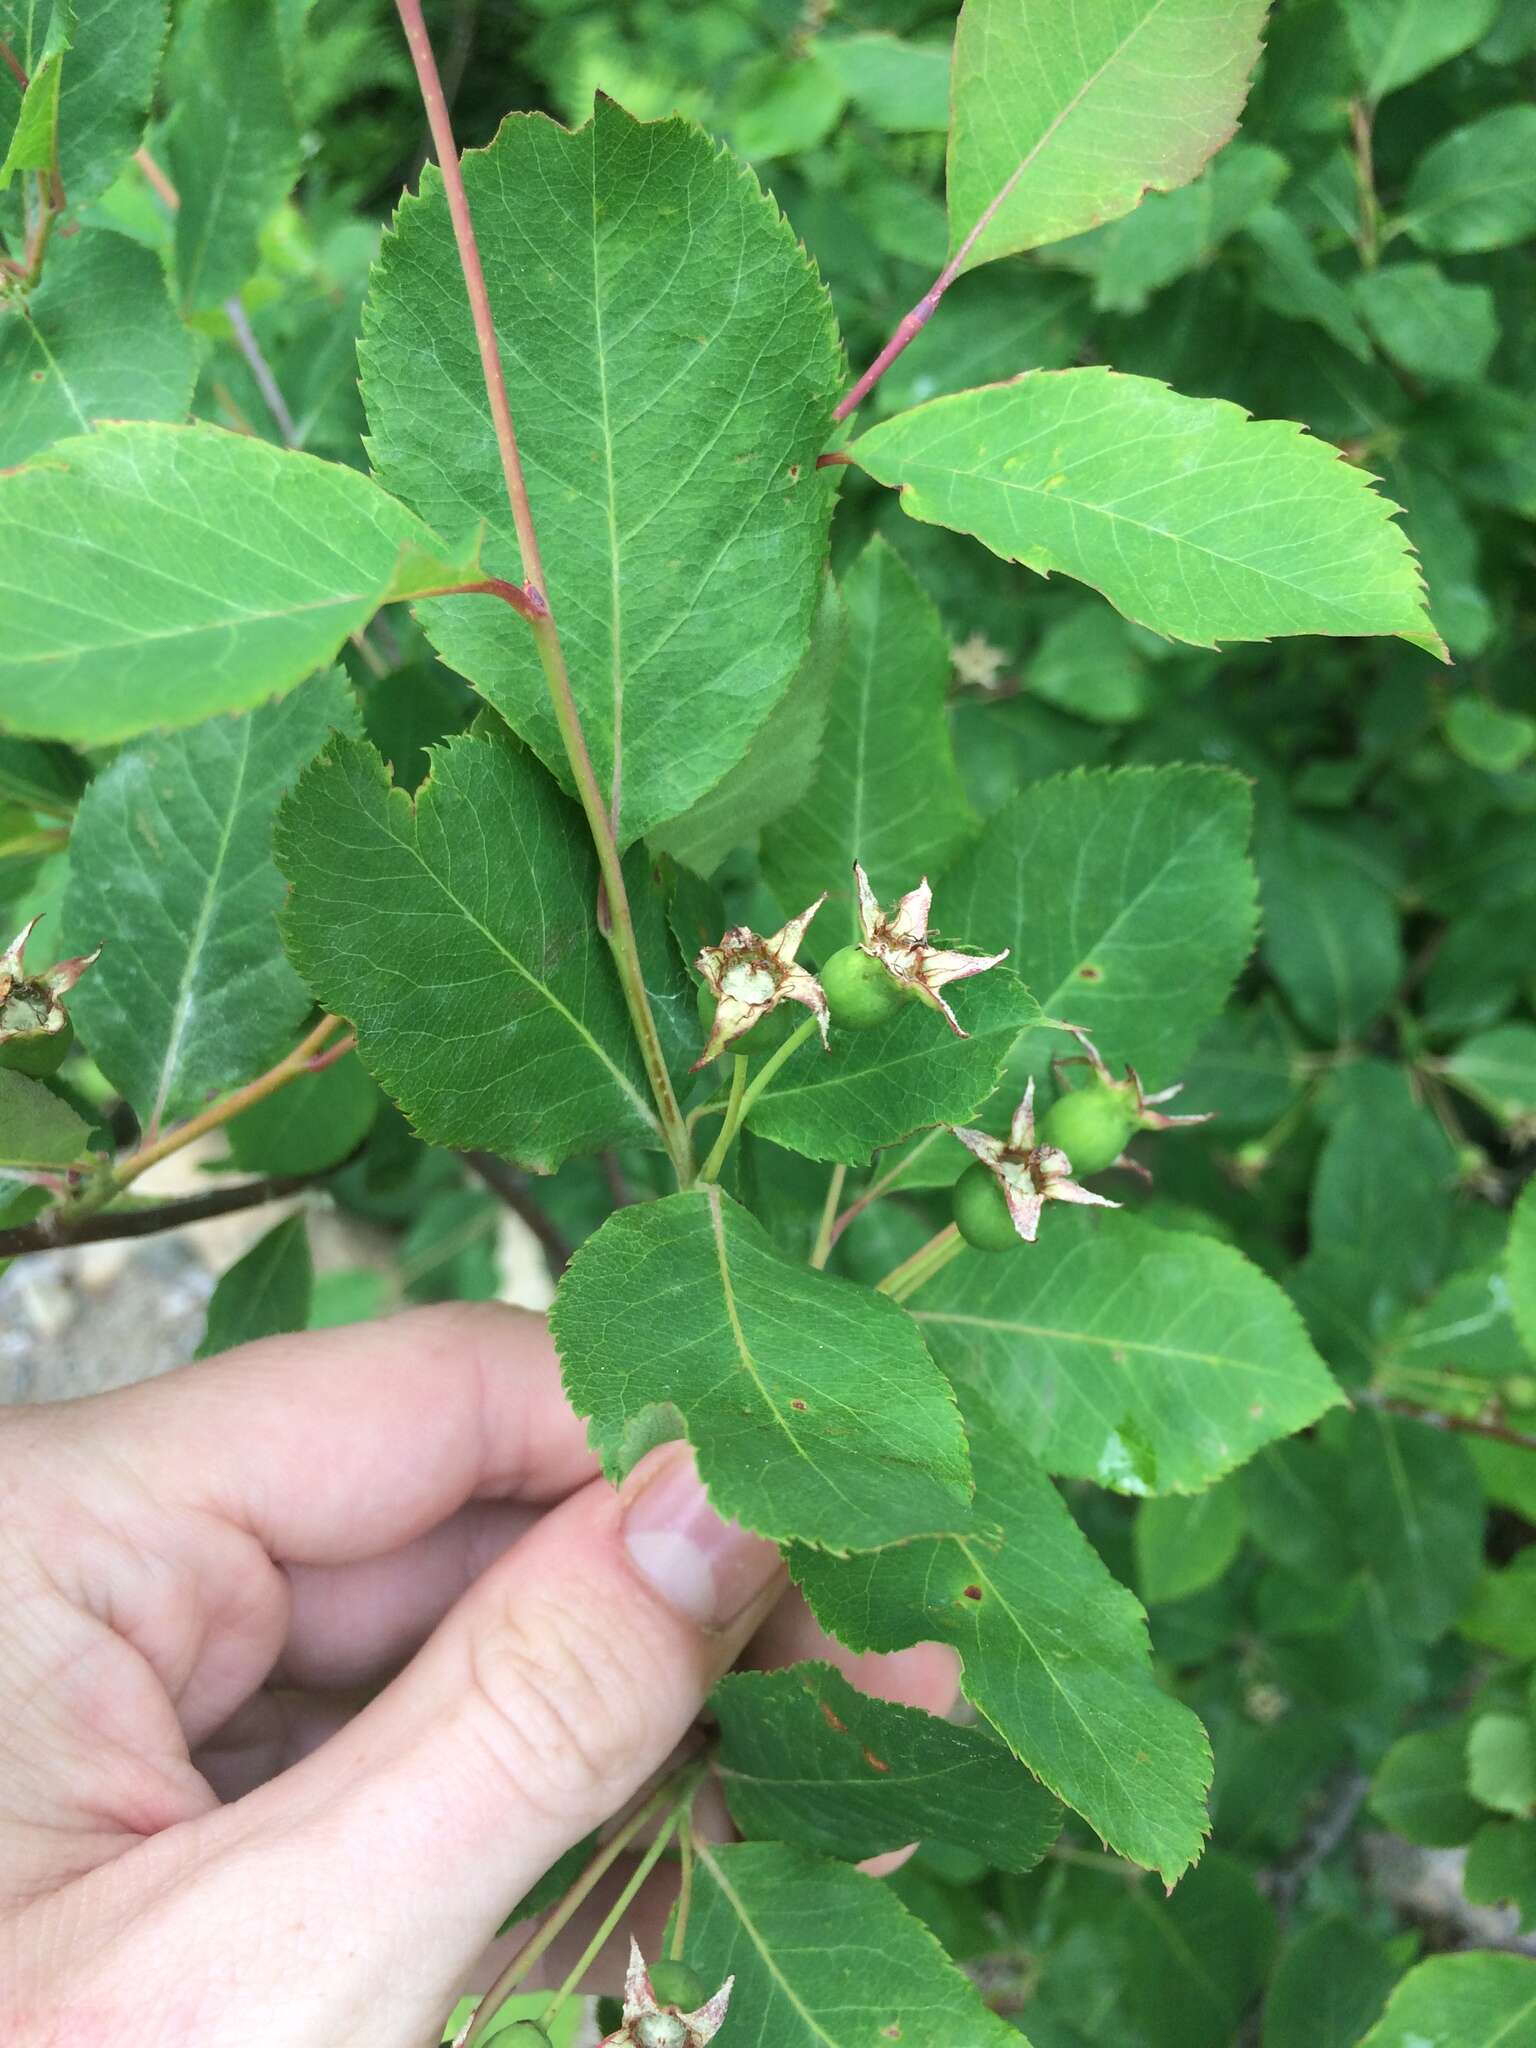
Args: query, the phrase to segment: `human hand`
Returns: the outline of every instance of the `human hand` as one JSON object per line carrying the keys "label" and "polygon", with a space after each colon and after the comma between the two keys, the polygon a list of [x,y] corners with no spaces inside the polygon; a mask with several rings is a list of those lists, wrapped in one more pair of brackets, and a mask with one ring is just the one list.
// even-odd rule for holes
{"label": "human hand", "polygon": [[748,1650],[758,1663],[829,1654],[868,1688],[943,1711],[953,1694],[947,1652],[853,1660],[821,1637],[785,1584],[776,1550],[713,1516],[683,1445],[654,1451],[617,1493],[599,1478],[581,1426],[565,1403],[543,1321],[507,1309],[459,1305],[320,1335],[273,1340],[107,1396],[0,1415],[0,2036],[10,2048],[421,2048],[470,1982],[498,1923],[552,1862],[630,1800],[684,1736],[715,1678]]}

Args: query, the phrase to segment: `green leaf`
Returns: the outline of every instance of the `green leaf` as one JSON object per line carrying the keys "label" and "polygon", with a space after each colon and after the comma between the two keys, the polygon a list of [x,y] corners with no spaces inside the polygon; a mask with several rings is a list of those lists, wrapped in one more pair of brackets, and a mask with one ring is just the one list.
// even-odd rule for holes
{"label": "green leaf", "polygon": [[688,1958],[712,1986],[734,1974],[733,2010],[746,2016],[757,2040],[777,2048],[881,2048],[889,2040],[910,2048],[1020,2048],[1017,2030],[984,2006],[977,1991],[889,1887],[850,1868],[775,1842],[721,1846],[700,1844],[688,1930]]}
{"label": "green leaf", "polygon": [[1328,1584],[1337,1582],[1339,1557],[1349,1549],[1343,1512],[1344,1472],[1341,1457],[1314,1437],[1307,1441],[1291,1439],[1265,1449],[1243,1468],[1240,1482],[1249,1534],[1262,1550],[1289,1571]]}
{"label": "green leaf", "polygon": [[1524,1928],[1536,1923],[1536,1821],[1486,1822],[1471,1840],[1462,1874],[1462,1886],[1469,1903],[1489,1906],[1514,1905]]}
{"label": "green leaf", "polygon": [[[814,465],[826,442],[842,366],[827,299],[813,268],[755,179],[685,120],[641,125],[607,100],[575,135],[536,115],[509,118],[488,150],[468,152],[463,168],[500,339],[549,587],[598,780],[614,794],[623,844],[684,813],[740,760],[801,666],[820,589],[833,485]],[[420,197],[404,200],[373,277],[361,354],[373,458],[384,481],[446,533],[488,524],[486,555],[493,572],[516,577],[518,558],[441,179],[429,168]],[[423,622],[447,661],[474,682],[559,776],[568,772],[548,693],[531,639],[459,598],[424,609]]]}
{"label": "green leaf", "polygon": [[1536,1024],[1513,1021],[1466,1039],[1442,1065],[1446,1078],[1481,1105],[1502,1124],[1516,1125],[1536,1114]]}
{"label": "green leaf", "polygon": [[1536,1361],[1536,1179],[1527,1183],[1512,1214],[1506,1256],[1506,1272],[1514,1322],[1528,1355]]}
{"label": "green leaf", "polygon": [[89,775],[84,763],[67,748],[0,736],[0,799],[9,799],[28,811],[37,811],[65,819],[72,817]]}
{"label": "green leaf", "polygon": [[205,1358],[263,1337],[302,1330],[307,1326],[313,1282],[313,1270],[304,1216],[298,1212],[277,1225],[223,1274],[210,1300],[205,1334],[195,1356]]}
{"label": "green leaf", "polygon": [[899,489],[908,516],[976,536],[995,553],[1046,575],[1058,571],[1100,590],[1126,617],[1170,638],[1203,646],[1297,634],[1396,635],[1443,659],[1445,649],[1425,610],[1422,582],[1408,541],[1366,473],[1341,460],[1337,450],[1286,421],[1256,420],[1225,400],[1188,398],[1153,380],[1097,368],[1030,372],[1014,381],[937,399],[871,428],[851,446],[853,459],[878,481]]}
{"label": "green leaf", "polygon": [[1048,626],[1025,672],[1024,682],[1031,694],[1073,715],[1099,723],[1116,724],[1138,719],[1147,708],[1148,686],[1147,667],[1135,645],[1133,631],[1111,611],[1090,599],[1072,606]]}
{"label": "green leaf", "polygon": [[[938,611],[890,545],[878,536],[869,542],[841,581],[848,626],[828,703],[828,719],[816,775],[803,799],[769,828],[763,843],[764,872],[783,903],[794,910],[829,888],[842,909],[850,938],[860,935],[850,870],[855,860],[862,862],[882,903],[910,888],[926,873],[942,873],[975,824],[960,780],[945,714],[950,668],[949,643]],[[816,936],[824,954],[833,950],[834,908],[822,912]]]}
{"label": "green leaf", "polygon": [[1169,1897],[1158,1898],[1155,1887],[1142,1883],[1104,1913],[1104,1945],[1118,1966],[1117,2030],[1100,2038],[1145,2040],[1148,2048],[1228,2048],[1240,2035],[1243,2017],[1265,1979],[1276,1934],[1274,1910],[1260,1894],[1248,1870],[1237,1859],[1213,1849]]}
{"label": "green leaf", "polygon": [[1454,1149],[1432,1110],[1416,1100],[1407,1070],[1376,1061],[1362,1061],[1339,1079],[1335,1115],[1316,1168],[1310,1195],[1309,1221],[1312,1244],[1345,1261],[1358,1276],[1357,1299],[1363,1311],[1370,1307],[1371,1335],[1394,1314],[1431,1291],[1441,1276],[1456,1166]]}
{"label": "green leaf", "polygon": [[1536,1551],[1523,1550],[1507,1565],[1483,1573],[1457,1623],[1461,1633],[1471,1640],[1522,1661],[1536,1656]]}
{"label": "green leaf", "polygon": [[1484,1807],[1519,1818],[1528,1817],[1536,1807],[1536,1748],[1529,1716],[1493,1712],[1475,1718],[1468,1731],[1466,1746],[1468,1785],[1473,1797]]}
{"label": "green leaf", "polygon": [[1481,654],[1492,635],[1496,621],[1483,583],[1480,537],[1459,494],[1435,469],[1394,455],[1380,462],[1383,486],[1402,508],[1405,522],[1413,534],[1427,588],[1431,616],[1442,631],[1453,656],[1460,658]]}
{"label": "green leaf", "polygon": [[1476,382],[1482,377],[1500,337],[1498,314],[1493,292],[1485,285],[1453,283],[1433,263],[1397,263],[1361,272],[1351,287],[1356,306],[1384,351],[1401,369],[1432,382]]}
{"label": "green leaf", "polygon": [[716,1768],[733,1818],[743,1835],[778,1839],[849,1860],[868,1857],[928,1836],[972,1850],[996,1868],[1023,1873],[1038,1864],[1061,1828],[1061,1808],[992,1735],[862,1693],[826,1663],[808,1663],[773,1672],[736,1672],[724,1678],[710,1698],[722,1739]]}
{"label": "green leaf", "polygon": [[1378,1767],[1369,1794],[1369,1810],[1384,1825],[1408,1841],[1429,1848],[1453,1848],[1468,1841],[1482,1818],[1481,1810],[1468,1791],[1465,1735],[1460,1725],[1411,1732],[1394,1743]]}
{"label": "green leaf", "polygon": [[301,779],[278,817],[276,859],[293,888],[282,929],[292,960],[322,1003],[355,1025],[362,1062],[430,1143],[495,1151],[543,1172],[574,1153],[658,1135],[616,974],[593,917],[598,869],[582,819],[510,738],[493,734],[455,738],[432,754],[433,771],[415,799],[392,786],[377,754],[365,744],[341,741]]}
{"label": "green leaf", "polygon": [[1379,2015],[1401,1971],[1381,1938],[1342,1913],[1312,1922],[1285,1950],[1274,1972],[1265,2001],[1262,2048],[1355,2048],[1362,2034]]}
{"label": "green leaf", "polygon": [[1346,0],[1345,15],[1367,101],[1374,103],[1465,51],[1486,34],[1499,13],[1500,0]]}
{"label": "green leaf", "polygon": [[87,1123],[62,1099],[41,1082],[0,1067],[0,1167],[53,1169],[75,1164],[83,1155],[88,1132]]}
{"label": "green leaf", "polygon": [[272,857],[273,823],[280,800],[333,732],[355,729],[356,712],[341,673],[331,670],[276,703],[128,748],[96,778],[82,799],[74,830],[65,923],[68,946],[81,953],[102,946],[102,956],[70,999],[71,1013],[94,1059],[149,1130],[203,1107],[210,1096],[249,1080],[291,1048],[310,1009],[310,997],[280,949],[277,920],[285,889]]}
{"label": "green leaf", "polygon": [[754,162],[812,150],[826,139],[841,115],[847,96],[836,70],[822,62],[816,46],[782,57],[767,53],[743,66],[734,81],[726,123],[732,145],[741,156]]}
{"label": "green leaf", "polygon": [[51,171],[55,158],[63,51],[50,50],[28,79],[4,159],[0,161],[0,193],[6,189],[17,174]]}
{"label": "green leaf", "polygon": [[172,308],[158,258],[126,237],[103,229],[90,229],[53,244],[41,280],[22,305],[0,323],[0,465],[16,465],[60,437],[89,431],[98,419],[177,420],[190,406],[195,369],[194,343]]}
{"label": "green leaf", "polygon": [[1464,1447],[1453,1437],[1426,1424],[1364,1408],[1339,1421],[1348,1465],[1348,1526],[1354,1551],[1382,1588],[1396,1634],[1413,1642],[1433,1642],[1451,1626],[1477,1581],[1481,1567],[1484,1514],[1476,1474]]}
{"label": "green leaf", "polygon": [[572,1407],[591,1420],[589,1433],[610,1476],[619,1477],[654,1440],[658,1409],[678,1416],[718,1510],[777,1540],[795,1538],[842,1552],[969,1526],[969,1474],[963,1433],[952,1395],[909,1320],[889,1299],[786,1258],[751,1215],[712,1185],[617,1211],[578,1251],[562,1281],[551,1320]]}
{"label": "green leaf", "polygon": [[807,1158],[863,1165],[873,1151],[926,1126],[967,1122],[993,1094],[1018,1035],[1039,1020],[1038,1005],[1008,970],[996,967],[945,991],[969,1036],[958,1041],[935,1012],[916,1002],[904,1006],[889,1023],[859,1032],[834,1031],[829,1051],[812,1040],[799,1049],[755,1100],[747,1116],[748,1129]]}
{"label": "green leaf", "polygon": [[1393,895],[1330,834],[1303,821],[1264,814],[1255,847],[1262,900],[1262,949],[1265,962],[1301,1025],[1328,1044],[1342,1044],[1359,1038],[1384,1008],[1406,971]]}
{"label": "green leaf", "polygon": [[1219,1580],[1238,1553],[1245,1528],[1241,1488],[1236,1478],[1228,1478],[1191,1497],[1172,1495],[1142,1500],[1137,1507],[1134,1531],[1138,1591],[1148,1605],[1185,1599]]}
{"label": "green leaf", "polygon": [[[58,112],[58,159],[61,182],[75,210],[107,189],[142,140],[167,27],[165,0],[69,0],[68,7],[50,7],[39,0],[0,0],[0,33],[26,72],[36,73],[49,46],[63,49],[62,24],[67,30]],[[60,247],[55,237],[47,258],[51,265]]]}
{"label": "green leaf", "polygon": [[[948,926],[991,948],[1011,947],[1010,964],[1036,995],[1046,1016],[1068,1020],[1091,1032],[1107,1062],[1135,1064],[1152,1086],[1171,1084],[1216,1015],[1253,945],[1256,888],[1246,852],[1252,814],[1250,792],[1241,777],[1220,769],[1180,767],[1075,772],[1035,783],[989,820],[980,842],[946,880],[938,900]],[[1012,1066],[1016,1076],[1044,1075],[1049,1059],[1073,1048],[1057,1032],[1038,1031],[1022,1044]]]}
{"label": "green leaf", "polygon": [[1521,1955],[1484,1951],[1432,1957],[1411,1970],[1393,1993],[1380,2020],[1363,2039],[1358,2048],[1424,2048],[1424,2044],[1454,2043],[1454,2048],[1536,2048],[1536,1961]]}
{"label": "green leaf", "polygon": [[1318,263],[1310,238],[1297,220],[1278,206],[1270,206],[1247,223],[1246,236],[1260,251],[1261,263],[1252,288],[1259,304],[1287,319],[1311,321],[1362,362],[1371,361],[1371,342],[1354,308],[1348,291]]}
{"label": "green leaf", "polygon": [[1446,739],[1454,751],[1471,766],[1496,774],[1510,774],[1526,760],[1536,746],[1536,720],[1522,713],[1509,711],[1481,697],[1466,692],[1454,698],[1448,706],[1443,720]]}
{"label": "green leaf", "polygon": [[315,1074],[303,1074],[232,1119],[225,1128],[233,1164],[245,1172],[286,1175],[321,1173],[347,1159],[366,1138],[380,1106],[380,1093],[355,1056],[350,1054]]}
{"label": "green leaf", "polygon": [[0,480],[0,719],[16,732],[95,745],[248,707],[286,691],[323,663],[382,605],[476,573],[441,560],[436,540],[410,513],[356,471],[215,428],[129,424],[68,440]]}
{"label": "green leaf", "polygon": [[1394,226],[1407,231],[1421,247],[1440,253],[1463,254],[1501,248],[1520,241],[1536,230],[1536,185],[1528,171],[1536,146],[1536,106],[1521,104],[1504,107],[1442,136],[1421,158],[1407,186],[1403,211]]}
{"label": "green leaf", "polygon": [[175,223],[175,265],[181,301],[190,311],[209,308],[237,293],[258,267],[258,232],[290,190],[299,169],[299,139],[287,83],[277,0],[199,0],[179,12],[168,65],[173,110],[167,133],[168,169],[181,197]]}
{"label": "green leaf", "polygon": [[1231,0],[1216,12],[1201,0],[1101,0],[1090,10],[1064,0],[967,0],[957,31],[952,73],[954,120],[949,147],[948,186],[951,244],[962,269],[1063,238],[1131,211],[1149,188],[1164,192],[1188,182],[1233,133],[1259,49],[1266,0]]}
{"label": "green leaf", "polygon": [[815,50],[824,65],[834,73],[857,109],[888,134],[944,133],[949,125],[950,48],[947,43],[911,40],[881,31],[844,35],[823,35],[816,40]]}
{"label": "green leaf", "polygon": [[[53,1204],[55,1197],[46,1189],[39,1186],[13,1184],[13,1191],[0,1194],[0,1229],[18,1228],[31,1223]],[[14,1257],[0,1256],[0,1277],[14,1264]],[[4,1102],[0,1099],[0,1124],[5,1116]]]}
{"label": "green leaf", "polygon": [[1039,1464],[983,1401],[967,1393],[979,1530],[998,1524],[1000,1539],[980,1534],[906,1545],[841,1562],[798,1552],[791,1567],[820,1621],[853,1649],[887,1651],[921,1640],[947,1641],[962,1654],[962,1691],[1035,1775],[1086,1819],[1111,1848],[1175,1881],[1200,1852],[1205,1824],[1204,1796],[1210,1775],[1209,1746],[1197,1718],[1160,1689],[1152,1672],[1143,1611],[1133,1595],[1115,1583]]}
{"label": "green leaf", "polygon": [[814,620],[810,644],[798,674],[739,762],[688,811],[649,836],[652,849],[669,854],[701,875],[711,875],[733,849],[750,842],[759,830],[803,798],[822,761],[829,697],[845,640],[846,619],[841,597],[829,576]]}
{"label": "green leaf", "polygon": [[1142,312],[1152,294],[1207,260],[1273,198],[1288,176],[1288,165],[1277,152],[1260,144],[1233,142],[1195,182],[1171,193],[1151,192],[1132,212],[1052,248],[1050,260],[1086,274],[1094,280],[1094,304],[1099,310],[1126,314]]}
{"label": "green leaf", "polygon": [[1232,1248],[1204,1235],[1160,1230],[1130,1217],[1101,1221],[1060,1210],[1047,1216],[1037,1245],[1001,1255],[966,1251],[923,1288],[912,1311],[941,1366],[962,1384],[979,1388],[1012,1433],[1027,1442],[1046,1470],[1138,1494],[1198,1492],[1271,1441],[1309,1424],[1342,1398],[1281,1289]]}

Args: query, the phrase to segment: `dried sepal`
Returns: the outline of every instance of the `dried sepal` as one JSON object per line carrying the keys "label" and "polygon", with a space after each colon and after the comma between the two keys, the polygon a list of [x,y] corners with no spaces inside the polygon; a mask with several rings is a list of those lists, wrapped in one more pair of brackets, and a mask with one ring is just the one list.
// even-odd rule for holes
{"label": "dried sepal", "polygon": [[742,926],[728,930],[717,945],[703,948],[695,961],[696,968],[716,1000],[715,1015],[706,1045],[692,1072],[710,1062],[785,1000],[797,1001],[809,1009],[817,1021],[824,1046],[828,1043],[828,1010],[825,995],[815,977],[796,963],[796,955],[812,920],[825,900],[825,894],[768,938]]}
{"label": "dried sepal", "polygon": [[727,2015],[735,1977],[730,1977],[704,2005],[686,2013],[674,2005],[659,2003],[637,1942],[632,1937],[629,1963],[626,1975],[622,2025],[602,2042],[599,2048],[704,2048],[718,2032]]}
{"label": "dried sepal", "polygon": [[1037,1142],[1033,1112],[1034,1082],[1032,1078],[1011,1120],[1007,1141],[977,1130],[951,1126],[954,1135],[993,1176],[1000,1187],[1017,1234],[1025,1243],[1035,1243],[1045,1203],[1055,1201],[1084,1206],[1117,1208],[1121,1205],[1080,1185],[1072,1177],[1072,1163],[1060,1148]]}
{"label": "dried sepal", "polygon": [[25,965],[25,950],[39,919],[35,916],[16,936],[0,957],[0,1046],[22,1039],[44,1039],[61,1035],[69,1029],[69,1018],[62,1000],[99,956],[100,948],[90,954],[65,960],[29,977]]}
{"label": "dried sepal", "polygon": [[1158,1130],[1197,1125],[1212,1120],[1217,1112],[1170,1116],[1161,1112],[1161,1105],[1174,1099],[1183,1091],[1184,1083],[1180,1082],[1155,1093],[1147,1093],[1135,1067],[1127,1063],[1124,1080],[1117,1082],[1085,1029],[1064,1023],[1061,1028],[1067,1030],[1083,1048],[1082,1053],[1053,1063],[1057,1071],[1068,1065],[1084,1064],[1089,1066],[1100,1084],[1123,1097],[1138,1129]]}
{"label": "dried sepal", "polygon": [[947,984],[985,972],[1007,959],[1008,949],[990,957],[933,947],[927,940],[933,893],[926,877],[913,889],[900,898],[889,918],[877,901],[861,864],[854,862],[861,932],[860,949],[879,962],[899,985],[942,1014],[956,1035],[967,1036],[941,992]]}

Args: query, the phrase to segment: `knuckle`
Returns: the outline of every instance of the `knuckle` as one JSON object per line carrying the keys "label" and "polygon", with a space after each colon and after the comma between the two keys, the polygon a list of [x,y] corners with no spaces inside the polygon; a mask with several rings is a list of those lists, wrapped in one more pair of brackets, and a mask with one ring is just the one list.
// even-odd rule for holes
{"label": "knuckle", "polygon": [[671,1741],[625,1654],[618,1632],[593,1622],[604,1610],[576,1586],[559,1599],[525,1600],[470,1643],[471,1698],[493,1766],[510,1782],[519,1799],[552,1819],[569,1820],[606,1808],[627,1791]]}

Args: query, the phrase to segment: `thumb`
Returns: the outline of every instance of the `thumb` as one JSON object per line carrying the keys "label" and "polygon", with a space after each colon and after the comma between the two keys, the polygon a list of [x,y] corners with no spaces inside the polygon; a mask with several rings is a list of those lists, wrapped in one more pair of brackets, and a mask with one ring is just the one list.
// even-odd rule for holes
{"label": "thumb", "polygon": [[201,1839],[181,1904],[199,1917],[164,1953],[217,1954],[218,1919],[241,1930],[241,1949],[262,1962],[245,2007],[220,1999],[216,2027],[198,2035],[203,2048],[260,2039],[271,2048],[331,2048],[365,2038],[372,2048],[415,2048],[452,2004],[497,1924],[555,1859],[625,1803],[662,1764],[783,1588],[776,1547],[715,1516],[685,1444],[669,1444],[644,1459],[619,1493],[595,1481],[549,1514],[471,1588],[406,1671],[340,1733],[286,1774],[188,1831]]}

